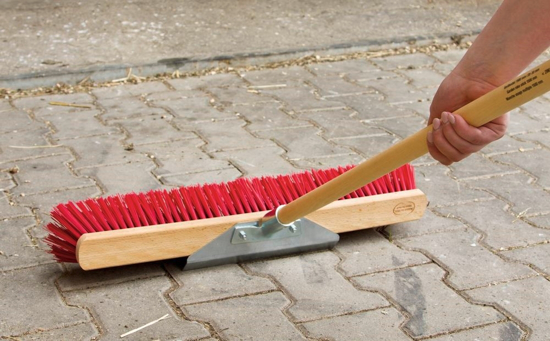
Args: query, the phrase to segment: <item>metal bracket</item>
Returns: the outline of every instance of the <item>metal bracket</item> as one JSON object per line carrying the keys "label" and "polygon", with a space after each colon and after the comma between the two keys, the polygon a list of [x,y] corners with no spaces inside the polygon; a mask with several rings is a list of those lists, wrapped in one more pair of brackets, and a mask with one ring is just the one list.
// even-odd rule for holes
{"label": "metal bracket", "polygon": [[184,270],[188,270],[260,259],[265,258],[332,248],[339,240],[339,235],[307,219],[303,218],[274,232],[267,233],[257,222],[251,222],[237,224],[188,257]]}

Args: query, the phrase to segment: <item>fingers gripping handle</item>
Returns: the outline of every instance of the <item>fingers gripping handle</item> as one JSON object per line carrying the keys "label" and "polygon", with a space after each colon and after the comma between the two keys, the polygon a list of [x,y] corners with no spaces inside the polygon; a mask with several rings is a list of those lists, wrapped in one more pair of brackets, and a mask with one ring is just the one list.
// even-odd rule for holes
{"label": "fingers gripping handle", "polygon": [[[352,169],[281,208],[278,213],[278,219],[283,224],[288,224],[322,207],[373,181],[403,165],[427,153],[426,134],[433,129],[430,125],[362,163]],[[456,111],[455,114],[461,115],[470,124],[477,127],[485,124],[535,98],[550,90],[550,60],[549,60],[486,94]]]}

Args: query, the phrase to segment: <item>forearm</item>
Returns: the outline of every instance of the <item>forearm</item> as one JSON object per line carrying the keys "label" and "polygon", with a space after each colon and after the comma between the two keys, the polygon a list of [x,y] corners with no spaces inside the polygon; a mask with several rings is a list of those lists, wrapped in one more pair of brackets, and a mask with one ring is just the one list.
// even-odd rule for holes
{"label": "forearm", "polygon": [[453,72],[457,73],[462,77],[478,80],[495,86],[499,86],[522,71],[538,56],[550,46],[550,0],[505,0],[462,59]]}

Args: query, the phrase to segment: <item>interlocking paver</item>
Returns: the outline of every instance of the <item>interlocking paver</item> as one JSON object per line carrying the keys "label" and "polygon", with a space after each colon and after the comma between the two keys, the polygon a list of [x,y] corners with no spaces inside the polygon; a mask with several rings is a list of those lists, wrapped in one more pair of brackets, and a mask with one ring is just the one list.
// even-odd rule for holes
{"label": "interlocking paver", "polygon": [[247,129],[250,131],[268,130],[273,129],[309,125],[300,120],[295,119],[295,116],[287,114],[282,109],[283,107],[281,103],[277,102],[264,102],[260,103],[256,103],[249,105],[242,105],[226,110],[230,110],[247,121]]}
{"label": "interlocking paver", "polygon": [[212,105],[211,99],[207,97],[193,97],[174,100],[158,101],[154,101],[152,105],[157,107],[166,108],[175,118],[172,120],[183,130],[193,130],[202,123],[210,121],[236,119],[235,115],[226,110],[224,111]]}
{"label": "interlocking paver", "polygon": [[296,302],[288,310],[288,314],[298,321],[308,321],[388,306],[388,302],[378,295],[373,293],[358,291],[335,269],[339,262],[339,258],[331,252],[323,252],[300,255],[301,256],[247,264],[246,267],[251,269],[255,273],[267,275],[275,279]]}
{"label": "interlocking paver", "polygon": [[271,96],[285,104],[286,109],[291,112],[296,112],[316,110],[322,110],[338,108],[343,108],[346,106],[338,100],[331,98],[324,98],[316,96],[316,91],[313,87],[303,84],[305,85],[294,87],[287,87],[272,89],[262,89],[259,91],[263,94]]}
{"label": "interlocking paver", "polygon": [[255,88],[266,88],[270,86],[295,87],[302,87],[305,81],[314,79],[316,77],[305,68],[297,66],[290,66],[292,67],[277,69],[268,69],[256,71],[245,72],[241,72],[240,75]]}
{"label": "interlocking paver", "polygon": [[160,177],[163,184],[171,186],[183,186],[200,185],[212,183],[217,183],[231,181],[243,175],[239,170],[232,166],[233,167],[227,168],[203,171],[195,173],[189,173],[169,175],[164,175]]}
{"label": "interlocking paver", "polygon": [[331,98],[334,96],[348,95],[352,95],[366,93],[373,93],[375,90],[366,86],[348,81],[340,76],[338,75],[327,75],[323,76],[319,76],[307,82],[312,85],[319,90],[319,96],[326,98]]}
{"label": "interlocking paver", "polygon": [[535,132],[550,128],[550,123],[545,119],[541,119],[536,116],[529,115],[530,111],[527,107],[526,109],[527,104],[524,104],[520,109],[516,109],[510,112],[510,116],[509,123],[507,129],[507,134],[512,135],[523,134],[529,132]]}
{"label": "interlocking paver", "polygon": [[543,131],[537,132],[522,134],[523,135],[518,135],[517,138],[528,141],[527,143],[531,142],[539,144],[543,146],[548,149],[550,149],[550,130],[547,130]]}
{"label": "interlocking paver", "polygon": [[210,271],[213,269],[201,269],[190,271],[182,271],[178,268],[174,267],[169,268],[170,272],[178,282],[180,287],[170,294],[175,303],[181,306],[203,302],[212,301],[260,293],[269,291],[273,291],[277,289],[275,285],[265,278],[250,275],[246,273],[237,265],[232,264],[216,267],[216,271]]}
{"label": "interlocking paver", "polygon": [[242,78],[236,74],[232,73],[223,73],[219,74],[211,74],[206,76],[198,77],[191,77],[180,79],[171,79],[166,81],[177,90],[187,90],[200,89],[208,87],[219,87],[242,86],[246,85]]}
{"label": "interlocking paver", "polygon": [[409,314],[409,320],[402,326],[414,337],[425,337],[500,321],[505,317],[490,307],[479,306],[470,304],[455,292],[441,282],[445,271],[433,264],[424,265],[352,278],[355,283],[366,290],[378,290],[385,293]]}
{"label": "interlocking paver", "polygon": [[90,95],[85,93],[75,93],[73,94],[62,94],[27,97],[16,99],[13,102],[14,106],[23,110],[32,110],[35,115],[39,116],[56,112],[73,112],[83,110],[88,110],[93,108],[83,108],[51,104],[51,102],[59,102],[69,104],[75,104],[93,107],[94,98]]}
{"label": "interlocking paver", "polygon": [[385,150],[390,147],[394,144],[399,141],[400,138],[387,134],[380,136],[354,137],[343,139],[338,139],[337,141],[339,145],[346,146],[353,150],[358,152],[365,156],[365,158],[369,158],[374,156]]}
{"label": "interlocking paver", "polygon": [[[26,208],[15,204],[9,200],[9,199],[4,193],[0,193],[0,218],[4,219],[22,216],[28,216],[32,215],[32,212]],[[2,190],[2,183],[0,180],[0,188],[2,191],[10,189],[12,187],[5,186],[6,188]]]}
{"label": "interlocking paver", "polygon": [[403,116],[377,120],[363,121],[366,124],[379,127],[401,138],[405,138],[413,134],[422,129],[426,126],[426,122],[424,118],[416,115],[412,115],[408,116]]}
{"label": "interlocking paver", "polygon": [[523,137],[527,135],[516,135],[513,137],[508,136],[510,135],[505,135],[500,139],[488,145],[481,150],[481,153],[486,156],[490,156],[502,154],[527,151],[537,149],[541,149],[536,143],[529,141]]}
{"label": "interlocking paver", "polygon": [[[429,209],[427,209],[423,217],[419,220],[393,224],[385,227],[385,233],[388,234],[391,239],[398,239],[446,231],[452,231],[460,229],[464,229],[464,224],[457,220],[449,217],[443,217],[434,213]],[[426,193],[430,201],[431,193]]]}
{"label": "interlocking paver", "polygon": [[61,146],[51,145],[44,136],[50,131],[45,128],[39,130],[29,131],[20,131],[16,130],[8,133],[0,134],[0,165],[5,164],[6,162],[48,155],[68,153],[66,149]]}
{"label": "interlocking paver", "polygon": [[539,276],[488,287],[471,290],[466,292],[467,295],[479,302],[496,305],[512,315],[530,328],[530,335],[529,340],[534,341],[539,341],[547,340],[550,330],[550,315],[546,312],[550,303],[550,297],[547,292],[550,292],[550,281]]}
{"label": "interlocking paver", "polygon": [[125,97],[124,99],[116,98],[98,99],[97,102],[104,111],[100,117],[102,119],[107,121],[113,119],[121,119],[133,117],[138,117],[152,115],[156,114],[161,115],[167,115],[166,111],[160,108],[151,107],[137,97]]}
{"label": "interlocking paver", "polygon": [[285,159],[285,151],[281,148],[277,146],[269,147],[264,147],[242,150],[235,150],[224,152],[212,153],[218,159],[224,159],[229,160],[239,168],[245,177],[253,177],[270,175],[287,174],[293,173],[298,171]]}
{"label": "interlocking paver", "polygon": [[[469,230],[457,230],[454,231],[421,236],[399,240],[399,244],[415,250],[423,250],[451,271],[447,279],[455,289],[462,290],[489,285],[493,283],[507,281],[535,275],[533,271],[524,265],[507,262],[485,248],[479,243],[480,235]],[[476,259],[476,266],[472,266],[472,259]]]}
{"label": "interlocking paver", "polygon": [[34,333],[22,335],[17,337],[17,340],[26,341],[36,341],[34,340],[47,341],[72,340],[77,341],[91,340],[100,336],[91,323],[80,323],[75,325],[67,327],[45,331],[41,331]]}
{"label": "interlocking paver", "polygon": [[322,157],[317,157],[298,159],[294,159],[291,161],[297,168],[302,169],[338,168],[339,166],[346,165],[355,165],[365,160],[364,157],[356,153],[348,153],[350,154],[332,156]]}
{"label": "interlocking paver", "polygon": [[164,83],[160,82],[143,82],[145,83],[122,85],[117,85],[110,87],[105,87],[94,89],[91,91],[94,96],[99,99],[119,98],[124,97],[139,96],[143,94],[161,93],[170,90]]}
{"label": "interlocking paver", "polygon": [[483,232],[485,236],[482,241],[485,244],[496,250],[530,245],[550,240],[550,230],[532,227],[518,218],[514,215],[506,211],[507,204],[499,200],[489,200],[491,201],[473,202],[461,205],[436,209],[443,214],[448,214],[459,218],[479,231]]}
{"label": "interlocking paver", "polygon": [[458,163],[452,164],[450,167],[451,171],[451,175],[461,181],[473,178],[517,173],[517,169],[492,162],[486,159],[478,153],[471,155],[465,159]]}
{"label": "interlocking paver", "polygon": [[3,124],[0,128],[0,134],[12,132],[17,131],[19,132],[29,130],[36,130],[44,128],[44,124],[31,119],[27,113],[23,111],[14,109],[9,106],[9,109],[3,110],[0,109],[0,120],[3,122],[10,122],[10,124]]}
{"label": "interlocking paver", "polygon": [[433,66],[437,62],[434,58],[425,54],[419,53],[417,54],[407,54],[391,56],[387,57],[373,58],[372,61],[375,65],[384,70],[388,70],[405,69],[425,67]]}
{"label": "interlocking paver", "polygon": [[550,188],[550,176],[548,172],[544,171],[543,160],[546,160],[550,159],[550,150],[544,149],[539,149],[541,150],[528,151],[521,153],[513,153],[491,157],[491,159],[518,167],[516,168],[525,170],[537,178],[537,183],[547,189]]}
{"label": "interlocking paver", "polygon": [[380,341],[385,340],[400,341],[411,340],[408,336],[399,329],[400,324],[404,321],[404,317],[394,309],[390,308],[385,308],[354,314],[335,317],[328,319],[309,322],[302,324],[311,337],[335,340],[365,340]]}
{"label": "interlocking paver", "polygon": [[16,336],[26,333],[54,329],[73,324],[88,322],[88,317],[84,309],[68,306],[63,301],[53,284],[55,278],[61,274],[59,265],[42,265],[42,266],[2,272],[0,279],[0,308],[3,313],[0,322],[0,337]]}
{"label": "interlocking paver", "polygon": [[266,96],[262,96],[260,92],[256,90],[243,87],[215,88],[209,87],[208,91],[216,98],[216,102],[224,106],[240,105],[247,104],[270,102],[276,102],[273,98]]}
{"label": "interlocking paver", "polygon": [[524,334],[522,330],[518,326],[511,322],[504,322],[502,323],[492,324],[487,326],[473,329],[450,334],[430,339],[432,341],[479,341],[483,340],[492,341],[500,341],[504,340],[509,341],[518,341],[523,340]]}
{"label": "interlocking paver", "polygon": [[444,77],[441,73],[428,69],[422,69],[408,68],[403,70],[399,70],[398,73],[402,75],[411,80],[411,85],[419,89],[432,88],[437,88],[442,81],[443,81]]}
{"label": "interlocking paver", "polygon": [[503,255],[508,258],[520,261],[523,263],[530,264],[534,266],[541,271],[547,276],[550,276],[550,257],[548,257],[550,250],[550,244],[541,244],[524,248],[520,248],[502,252],[502,256]]}
{"label": "interlocking paver", "polygon": [[381,71],[366,59],[352,59],[335,62],[328,62],[310,65],[306,65],[306,68],[318,76],[331,76],[338,75],[340,76],[352,74],[353,75],[369,76],[364,74],[374,73],[378,73]]}
{"label": "interlocking paver", "polygon": [[300,340],[305,339],[292,323],[291,324],[281,311],[291,303],[279,292],[268,293],[266,294],[249,296],[186,306],[182,309],[188,314],[190,318],[210,322],[223,339],[236,340]]}
{"label": "interlocking paver", "polygon": [[[111,195],[113,194],[135,192],[142,192],[160,188],[161,185],[150,172],[156,166],[151,162],[145,162],[141,163],[135,162],[131,163],[85,168],[78,170],[81,175],[92,178],[100,184],[105,194]],[[127,174],[132,174],[131,178]]]}
{"label": "interlocking paver", "polygon": [[412,103],[422,101],[429,101],[433,96],[433,89],[419,89],[409,84],[409,80],[404,77],[398,78],[378,79],[359,82],[362,84],[372,87],[381,93],[389,104],[396,105],[403,103]]}
{"label": "interlocking paver", "polygon": [[[40,117],[42,120],[51,125],[54,130],[51,137],[59,141],[59,140],[92,136],[100,135],[115,134],[120,132],[116,127],[110,126],[106,126],[100,123],[96,116],[100,116],[100,111],[96,110],[91,110],[89,111],[80,111],[69,114],[54,114]],[[83,129],[74,129],[74,127],[83,127]]]}
{"label": "interlocking paver", "polygon": [[346,276],[355,276],[384,271],[407,267],[432,262],[420,253],[403,250],[388,241],[377,232],[372,230],[347,233],[342,235],[340,240],[335,249],[342,255],[343,260],[338,267],[344,272]]}
{"label": "interlocking paver", "polygon": [[162,317],[168,313],[169,317],[150,326],[128,336],[133,339],[173,339],[192,340],[210,335],[203,326],[198,323],[184,320],[177,316],[163,297],[163,293],[171,288],[171,282],[165,277],[154,277],[136,281],[126,282],[77,291],[68,292],[64,294],[68,303],[74,305],[85,306],[89,308],[94,319],[100,324],[102,331],[102,340],[119,340],[121,335]]}

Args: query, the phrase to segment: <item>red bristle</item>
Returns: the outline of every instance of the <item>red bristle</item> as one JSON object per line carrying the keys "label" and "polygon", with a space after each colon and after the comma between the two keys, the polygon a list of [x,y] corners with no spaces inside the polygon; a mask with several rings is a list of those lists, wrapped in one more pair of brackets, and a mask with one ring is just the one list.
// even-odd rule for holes
{"label": "red bristle", "polygon": [[116,196],[110,196],[106,198],[106,202],[108,203],[107,207],[110,211],[114,218],[116,219],[119,229],[123,229],[127,228],[126,223],[124,219],[124,213],[121,206],[120,208],[119,205],[119,201],[118,201]]}
{"label": "red bristle", "polygon": [[188,221],[190,220],[189,215],[185,206],[181,195],[178,189],[172,189],[169,193],[175,203],[175,204],[180,215],[180,220],[178,221]]}
{"label": "red bristle", "polygon": [[260,180],[257,178],[255,178],[251,180],[255,190],[255,192],[258,196],[258,201],[259,206],[262,211],[269,210],[273,209],[274,207]]}
{"label": "red bristle", "polygon": [[154,191],[151,191],[147,192],[147,198],[150,203],[151,203],[154,214],[158,222],[158,224],[164,224],[167,222],[166,221],[163,214],[161,210],[160,204],[157,200],[157,199],[156,195]]}
{"label": "red bristle", "polygon": [[167,199],[163,192],[157,191],[155,191],[155,195],[160,208],[163,215],[166,223],[173,223],[174,221],[172,217],[172,214],[166,200]]}
{"label": "red bristle", "polygon": [[211,185],[203,185],[202,188],[206,198],[208,202],[208,206],[210,209],[214,217],[218,217],[222,216],[222,212],[220,207],[216,199],[216,197],[212,192],[212,190]]}
{"label": "red bristle", "polygon": [[238,182],[233,182],[232,190],[234,190],[236,195],[239,199],[238,201],[242,204],[243,213],[248,213],[252,212],[252,211],[246,196],[244,192],[244,189],[240,186]]}
{"label": "red bristle", "polygon": [[238,179],[237,180],[243,192],[243,193],[246,197],[250,207],[252,213],[253,212],[258,212],[259,210],[258,206],[256,203],[256,199],[253,194],[253,189],[249,181],[246,180],[242,178]]}
{"label": "red bristle", "polygon": [[98,230],[102,231],[109,230],[108,222],[106,220],[105,216],[102,211],[99,205],[96,200],[90,199],[86,199],[88,200],[85,200],[86,205],[92,212],[99,226],[95,226],[95,229]]}
{"label": "red bristle", "polygon": [[204,212],[205,212],[206,217],[211,218],[214,216],[212,212],[212,208],[204,192],[203,186],[195,186],[194,188],[196,196],[197,196],[200,201],[201,204]]}
{"label": "red bristle", "polygon": [[76,204],[80,210],[84,218],[89,224],[92,230],[92,231],[89,232],[97,232],[102,231],[101,225],[99,223],[91,210],[85,203],[81,201],[82,202],[77,202]]}
{"label": "red bristle", "polygon": [[206,218],[206,214],[204,210],[204,208],[200,200],[197,196],[197,194],[195,190],[195,187],[190,187],[188,192],[190,199],[192,203],[192,207],[193,207],[197,215],[200,219],[202,219]]}
{"label": "red bristle", "polygon": [[303,175],[303,179],[304,183],[306,186],[306,193],[308,193],[315,189],[317,186],[311,173],[304,173]]}
{"label": "red bristle", "polygon": [[244,207],[242,206],[242,202],[240,196],[239,198],[238,189],[239,188],[235,189],[234,187],[234,183],[228,183],[229,191],[229,195],[230,195],[235,206],[236,206],[235,209],[238,214],[240,214],[244,213]]}
{"label": "red bristle", "polygon": [[65,250],[56,246],[57,245],[52,245],[50,253],[54,255],[55,259],[59,262],[75,263],[77,262],[75,253],[74,251],[72,252],[68,250]]}
{"label": "red bristle", "polygon": [[182,197],[184,203],[187,210],[187,212],[190,218],[190,220],[197,220],[198,218],[195,210],[193,206],[192,200],[190,196],[189,189],[187,188],[180,188],[180,193]]}
{"label": "red bristle", "polygon": [[87,232],[86,230],[74,216],[70,211],[67,206],[63,205],[58,205],[57,208],[59,215],[66,219],[65,221],[69,223],[69,226],[71,226],[73,230],[78,232],[78,235],[81,235]]}
{"label": "red bristle", "polygon": [[180,215],[176,206],[175,201],[173,197],[167,190],[163,190],[163,195],[165,199],[165,201],[170,212],[173,220],[173,222],[178,222],[182,221],[182,217]]}
{"label": "red bristle", "polygon": [[264,177],[262,182],[263,185],[266,190],[266,192],[271,200],[275,207],[279,206],[285,203],[283,199],[280,195],[272,177]]}
{"label": "red bristle", "polygon": [[119,212],[124,222],[124,228],[130,228],[134,227],[128,208],[123,199],[121,195],[117,195],[113,197],[113,200],[117,209],[117,212]]}
{"label": "red bristle", "polygon": [[71,202],[68,202],[65,207],[67,208],[67,210],[71,212],[72,217],[77,220],[81,227],[82,226],[86,231],[87,232],[95,232],[95,231],[88,220],[87,220],[85,215],[80,210],[75,203]]}
{"label": "red bristle", "polygon": [[236,213],[235,205],[233,200],[229,193],[229,187],[224,183],[218,185],[219,191],[219,192],[222,196],[223,200],[225,204],[225,208],[229,211],[229,215],[235,215]]}
{"label": "red bristle", "polygon": [[293,185],[284,180],[288,179],[289,178],[284,176],[281,176],[277,177],[277,183],[279,184],[278,188],[279,186],[281,193],[285,200],[285,204],[290,202],[294,199],[292,193],[291,195],[290,189]]}
{"label": "red bristle", "polygon": [[291,201],[296,199],[299,198],[300,195],[298,194],[297,187],[295,183],[292,179],[291,177],[287,176],[283,178],[283,184],[285,188],[287,188],[290,194]]}
{"label": "red bristle", "polygon": [[307,192],[302,181],[302,178],[297,174],[292,174],[291,177],[295,185],[296,190],[299,196],[301,196],[305,194]]}
{"label": "red bristle", "polygon": [[130,212],[132,219],[134,227],[147,226],[147,219],[145,214],[139,202],[138,196],[134,193],[129,193],[124,196],[124,200]]}
{"label": "red bristle", "polygon": [[45,239],[46,241],[50,237],[56,237],[56,240],[62,240],[66,242],[75,247],[77,244],[77,239],[79,238],[74,238],[71,234],[67,233],[66,229],[62,227],[52,223],[48,223],[46,226],[46,230],[50,232],[49,236]]}
{"label": "red bristle", "polygon": [[211,188],[214,199],[222,213],[222,216],[227,216],[231,215],[229,208],[232,203],[231,201],[227,202],[223,192],[222,192],[225,188],[218,185],[212,185]]}
{"label": "red bristle", "polygon": [[104,198],[98,198],[98,202],[103,212],[106,219],[109,224],[109,229],[111,230],[115,230],[120,229],[116,219],[115,218],[111,212],[109,208],[107,200]]}
{"label": "red bristle", "polygon": [[147,225],[156,225],[159,223],[158,222],[154,209],[152,209],[150,200],[149,200],[147,195],[144,194],[146,193],[138,193],[137,198],[140,204],[140,207],[142,207],[145,214],[147,218]]}
{"label": "red bristle", "polygon": [[74,245],[67,241],[63,239],[53,235],[49,235],[48,237],[44,239],[45,243],[51,246],[55,246],[61,249],[65,250],[69,252],[75,252],[76,248],[76,245]]}

